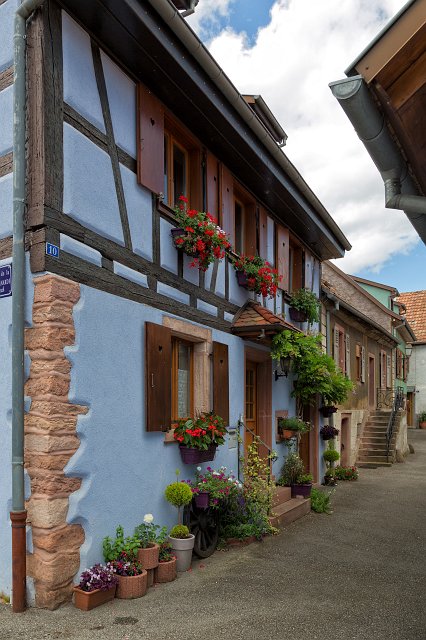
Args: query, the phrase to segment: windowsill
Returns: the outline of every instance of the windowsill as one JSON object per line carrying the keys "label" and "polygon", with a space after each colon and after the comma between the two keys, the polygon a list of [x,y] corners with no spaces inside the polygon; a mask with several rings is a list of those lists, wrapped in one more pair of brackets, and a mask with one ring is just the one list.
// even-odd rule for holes
{"label": "windowsill", "polygon": [[169,431],[165,432],[164,439],[164,444],[178,443],[177,442],[173,437],[174,431],[174,429],[170,429]]}

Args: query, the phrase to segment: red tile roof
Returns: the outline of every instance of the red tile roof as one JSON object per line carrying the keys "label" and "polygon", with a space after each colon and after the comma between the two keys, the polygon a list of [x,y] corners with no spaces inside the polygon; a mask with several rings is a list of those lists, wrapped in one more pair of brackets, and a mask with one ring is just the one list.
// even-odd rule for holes
{"label": "red tile roof", "polygon": [[426,290],[421,290],[421,291],[401,293],[396,301],[405,305],[406,307],[406,317],[415,334],[418,341],[426,341]]}
{"label": "red tile roof", "polygon": [[232,329],[235,333],[241,333],[245,330],[265,329],[269,333],[275,333],[284,329],[299,331],[294,325],[286,321],[280,316],[276,315],[269,310],[258,303],[253,301],[248,301],[237,313],[234,318]]}

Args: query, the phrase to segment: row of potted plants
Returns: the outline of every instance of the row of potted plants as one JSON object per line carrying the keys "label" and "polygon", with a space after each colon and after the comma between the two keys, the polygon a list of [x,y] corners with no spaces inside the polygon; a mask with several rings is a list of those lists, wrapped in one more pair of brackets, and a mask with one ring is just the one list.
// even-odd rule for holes
{"label": "row of potted plants", "polygon": [[[228,234],[219,226],[216,218],[207,212],[201,212],[190,208],[187,197],[181,195],[174,210],[176,219],[179,227],[171,230],[172,237],[176,248],[183,251],[192,258],[190,266],[206,271],[211,263],[217,260],[223,260],[227,251],[236,275],[239,285],[264,297],[275,298],[281,278],[276,269],[265,259],[257,255],[241,255],[235,252],[231,245]],[[305,288],[301,288],[290,296],[290,316],[293,321],[303,322],[307,321],[311,324],[319,320],[319,301],[313,292]]]}

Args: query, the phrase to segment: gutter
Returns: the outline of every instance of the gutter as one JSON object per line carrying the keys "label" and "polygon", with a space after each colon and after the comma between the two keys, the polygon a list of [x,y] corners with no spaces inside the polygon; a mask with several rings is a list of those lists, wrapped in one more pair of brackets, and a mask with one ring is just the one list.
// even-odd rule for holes
{"label": "gutter", "polygon": [[12,506],[10,514],[12,533],[12,608],[15,613],[24,611],[26,606],[26,519],[24,479],[24,361],[25,283],[25,226],[24,222],[26,187],[26,163],[25,152],[26,130],[25,122],[26,108],[26,21],[35,10],[42,4],[45,0],[24,0],[15,13],[14,40],[13,144],[13,236],[12,259],[13,268],[12,319]]}
{"label": "gutter", "polygon": [[178,10],[173,6],[169,0],[147,0],[167,25],[184,45],[208,76],[216,85],[228,101],[236,110],[243,120],[252,130],[281,168],[295,184],[303,196],[314,209],[345,250],[350,250],[351,246],[346,237],[326,209],[309,187],[301,175],[273,140],[267,130],[223,71],[189,26],[184,20]]}
{"label": "gutter", "polygon": [[359,75],[330,83],[329,87],[355,129],[380,173],[385,187],[385,208],[403,210],[422,239],[426,244],[426,197],[419,195],[416,184],[409,174],[407,163],[403,157],[399,148],[393,139],[386,125],[384,116],[379,110],[362,76]]}

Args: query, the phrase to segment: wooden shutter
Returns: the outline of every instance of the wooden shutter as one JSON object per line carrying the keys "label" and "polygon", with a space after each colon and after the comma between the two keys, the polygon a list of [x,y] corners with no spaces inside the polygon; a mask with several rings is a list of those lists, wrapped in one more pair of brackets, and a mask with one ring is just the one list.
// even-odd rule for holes
{"label": "wooden shutter", "polygon": [[345,340],[345,347],[346,351],[345,356],[345,373],[348,378],[351,379],[350,357],[350,335],[346,333]]}
{"label": "wooden shutter", "polygon": [[266,211],[263,207],[259,206],[259,234],[258,255],[266,259],[267,259],[267,219],[268,217]]}
{"label": "wooden shutter", "polygon": [[167,327],[148,322],[146,322],[146,351],[145,355],[146,365],[146,431],[166,431],[170,429],[171,423],[171,368],[172,364],[171,345],[171,330]]}
{"label": "wooden shutter", "polygon": [[225,423],[229,425],[229,376],[228,353],[228,345],[217,342],[213,342],[213,411],[224,419]]}
{"label": "wooden shutter", "polygon": [[334,346],[334,359],[336,366],[339,366],[339,361],[340,363],[339,356],[339,331],[337,327],[334,327],[334,338],[333,342]]}
{"label": "wooden shutter", "polygon": [[279,286],[282,290],[289,291],[289,231],[280,225],[277,225],[277,263],[278,273],[281,278]]}
{"label": "wooden shutter", "polygon": [[147,88],[140,84],[138,88],[138,128],[137,173],[139,183],[146,187],[155,193],[160,193],[164,191],[164,109],[161,103]]}
{"label": "wooden shutter", "polygon": [[392,379],[391,370],[391,356],[387,354],[386,357],[386,386],[389,387],[391,386],[391,377]]}
{"label": "wooden shutter", "polygon": [[231,172],[221,163],[220,172],[220,203],[222,228],[229,234],[231,245],[235,245],[235,215],[234,208],[233,185],[233,178]]}
{"label": "wooden shutter", "polygon": [[206,158],[206,201],[207,211],[209,212],[218,219],[220,225],[223,223],[219,214],[219,166],[217,158],[207,151]]}
{"label": "wooden shutter", "polygon": [[191,208],[201,211],[203,210],[203,200],[202,177],[202,153],[200,148],[194,148],[189,151],[189,182],[190,204]]}
{"label": "wooden shutter", "polygon": [[365,347],[363,346],[361,346],[361,382],[365,382],[366,360],[365,355]]}
{"label": "wooden shutter", "polygon": [[257,224],[256,219],[256,203],[248,203],[244,205],[245,216],[244,223],[244,253],[247,255],[256,255],[257,244],[256,239]]}

